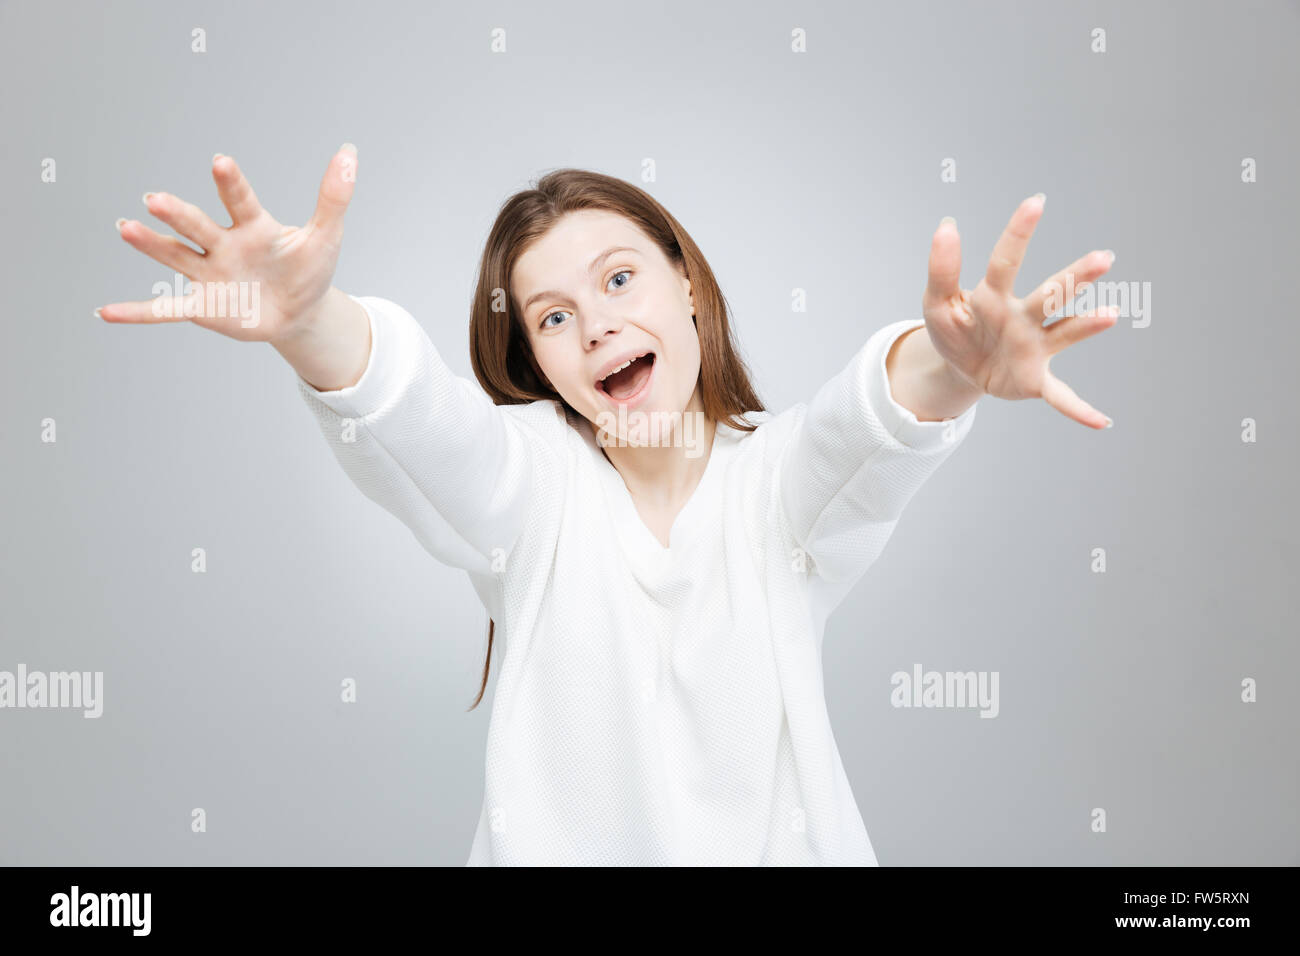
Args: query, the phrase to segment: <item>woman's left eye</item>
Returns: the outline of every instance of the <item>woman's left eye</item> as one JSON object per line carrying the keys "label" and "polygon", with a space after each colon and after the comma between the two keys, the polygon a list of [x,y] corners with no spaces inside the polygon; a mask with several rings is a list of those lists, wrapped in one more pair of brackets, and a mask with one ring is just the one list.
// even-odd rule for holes
{"label": "woman's left eye", "polygon": [[[616,278],[621,275],[626,275],[630,277],[632,273],[631,270],[623,270],[610,277],[611,282]],[[622,286],[619,286],[619,288],[626,286],[627,282],[624,282]]]}

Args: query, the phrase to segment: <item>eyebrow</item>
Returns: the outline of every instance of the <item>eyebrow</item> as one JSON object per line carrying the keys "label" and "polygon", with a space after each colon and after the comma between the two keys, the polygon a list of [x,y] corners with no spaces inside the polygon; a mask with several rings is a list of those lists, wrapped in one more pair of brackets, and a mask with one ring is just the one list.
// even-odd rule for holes
{"label": "eyebrow", "polygon": [[[589,265],[587,270],[589,274],[595,271],[605,259],[617,252],[629,252],[640,253],[636,248],[624,246],[616,246],[605,250],[594,258]],[[547,297],[564,298],[564,293],[553,290],[545,290],[534,294],[525,302],[521,312],[526,315],[535,301]]]}

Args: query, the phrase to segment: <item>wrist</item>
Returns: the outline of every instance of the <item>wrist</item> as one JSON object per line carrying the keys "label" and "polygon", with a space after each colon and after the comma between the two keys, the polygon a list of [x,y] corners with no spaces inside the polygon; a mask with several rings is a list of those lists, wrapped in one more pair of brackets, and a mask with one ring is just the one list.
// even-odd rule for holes
{"label": "wrist", "polygon": [[331,285],[328,290],[312,304],[302,310],[287,323],[284,332],[272,340],[272,344],[280,343],[299,346],[320,338],[331,314],[338,315],[342,301],[347,300],[347,294]]}
{"label": "wrist", "polygon": [[317,303],[297,318],[286,333],[269,342],[308,384],[320,391],[335,390],[352,386],[358,382],[368,365],[373,344],[370,321],[365,309],[348,294],[332,287]]}
{"label": "wrist", "polygon": [[886,367],[892,393],[897,401],[921,421],[942,421],[957,417],[965,411],[983,394],[983,390],[967,379],[936,351],[926,326],[919,326],[906,332],[896,340],[887,357]]}
{"label": "wrist", "polygon": [[942,368],[937,374],[941,376],[951,394],[968,403],[972,403],[985,393],[981,387],[968,378],[950,362],[941,358]]}

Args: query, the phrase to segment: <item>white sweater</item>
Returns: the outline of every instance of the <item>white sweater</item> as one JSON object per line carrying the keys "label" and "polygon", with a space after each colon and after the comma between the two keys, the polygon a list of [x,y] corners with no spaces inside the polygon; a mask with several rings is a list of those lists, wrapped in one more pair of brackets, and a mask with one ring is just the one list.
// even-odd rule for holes
{"label": "white sweater", "polygon": [[909,498],[968,434],[977,406],[948,422],[920,422],[889,393],[884,361],[893,340],[924,320],[903,320],[881,328],[812,399],[781,414],[751,413],[752,434],[719,425],[704,475],[672,527],[667,550],[644,524],[620,475],[602,453],[589,425],[552,400],[496,407],[472,379],[454,376],[414,317],[390,301],[364,296],[373,338],[369,363],[356,386],[322,393],[298,377],[298,386],[339,462],[361,491],[405,523],[435,559],[465,571],[496,626],[493,668],[498,675],[488,735],[484,802],[468,865],[876,865],[876,858],[841,762],[825,706],[821,650],[826,618],[881,552]]}

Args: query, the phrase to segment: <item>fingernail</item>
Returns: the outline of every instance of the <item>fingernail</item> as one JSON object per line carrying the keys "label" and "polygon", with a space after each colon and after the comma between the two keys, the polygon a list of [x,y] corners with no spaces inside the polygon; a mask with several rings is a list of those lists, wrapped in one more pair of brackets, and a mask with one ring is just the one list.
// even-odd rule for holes
{"label": "fingernail", "polygon": [[1107,416],[1105,428],[1110,428],[1114,425],[1113,420],[1108,417]]}
{"label": "fingernail", "polygon": [[1039,199],[1041,203],[1045,205],[1045,193],[1041,192],[1035,194],[1033,198]]}
{"label": "fingernail", "polygon": [[116,228],[120,232],[124,224],[127,220],[124,218],[118,218],[115,223]]}
{"label": "fingernail", "polygon": [[143,194],[142,201],[148,206],[148,202],[151,196],[154,195],[152,192],[147,192]]}
{"label": "fingernail", "polygon": [[357,152],[357,149],[355,145],[349,142],[345,142],[340,148],[341,151],[346,151],[350,152],[355,156]]}
{"label": "fingernail", "polygon": [[96,308],[94,311],[94,317],[102,319],[102,315],[100,309]]}
{"label": "fingernail", "polygon": [[214,163],[225,154],[217,153],[213,154],[212,161]]}
{"label": "fingernail", "polygon": [[947,216],[941,219],[940,226],[947,224],[951,224],[955,227],[956,225],[955,218],[951,216]]}
{"label": "fingernail", "polygon": [[1116,255],[1114,251],[1110,249],[1104,250],[1109,254],[1111,265],[1115,261]]}

